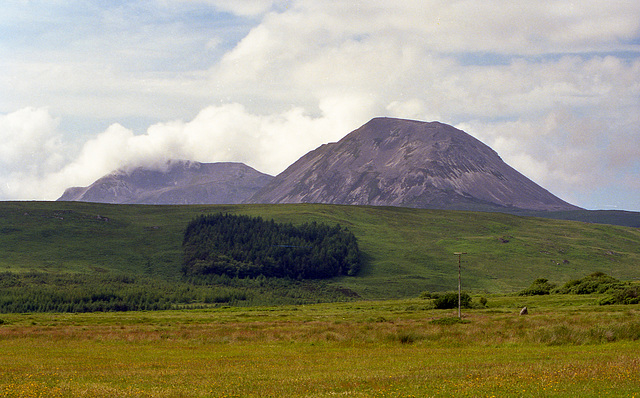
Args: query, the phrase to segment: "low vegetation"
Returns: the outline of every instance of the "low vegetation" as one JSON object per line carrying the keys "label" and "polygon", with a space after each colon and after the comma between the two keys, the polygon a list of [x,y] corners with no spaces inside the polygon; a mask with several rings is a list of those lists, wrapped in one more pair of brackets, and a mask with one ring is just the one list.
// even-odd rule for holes
{"label": "low vegetation", "polygon": [[559,288],[555,289],[555,284],[549,283],[548,279],[542,278],[536,279],[528,288],[519,292],[519,296],[547,295],[552,293],[559,294],[574,294],[578,295],[595,294],[607,294],[607,296],[600,301],[600,305],[621,304],[636,304],[640,303],[640,288],[637,284],[633,285],[629,282],[623,282],[604,273],[599,271],[591,274],[580,279],[572,280],[567,282]]}
{"label": "low vegetation", "polygon": [[471,308],[472,304],[472,298],[469,294],[465,292],[461,292],[459,296],[457,292],[436,293],[432,293],[426,292],[421,295],[422,299],[423,298],[432,300],[435,309],[449,309],[458,308],[459,303],[461,308]]}
{"label": "low vegetation", "polygon": [[565,294],[582,294],[605,293],[610,293],[622,289],[628,285],[602,272],[597,271],[583,278],[569,281],[564,284],[563,286],[558,289],[558,293]]}
{"label": "low vegetation", "polygon": [[606,305],[615,304],[636,304],[640,303],[640,287],[636,285],[637,286],[629,286],[619,289],[615,291],[608,297],[600,301],[600,304]]}
{"label": "low vegetation", "polygon": [[545,278],[538,278],[527,288],[517,293],[522,296],[545,295],[550,294],[555,288],[555,284],[551,283]]}
{"label": "low vegetation", "polygon": [[225,305],[246,306],[289,304],[303,304],[352,300],[357,296],[352,292],[319,282],[313,283],[295,280],[263,277],[242,279],[215,275],[203,276],[174,280],[160,280],[143,276],[68,274],[52,274],[40,272],[29,272],[25,273],[0,273],[0,313],[20,313],[43,312],[70,313],[129,311],[144,311],[176,309],[212,308]]}

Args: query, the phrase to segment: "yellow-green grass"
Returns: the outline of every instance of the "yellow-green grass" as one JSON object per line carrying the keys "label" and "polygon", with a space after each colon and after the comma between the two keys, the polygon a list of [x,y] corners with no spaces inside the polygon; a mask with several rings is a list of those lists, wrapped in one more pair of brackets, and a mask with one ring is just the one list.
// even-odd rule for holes
{"label": "yellow-green grass", "polygon": [[[504,397],[578,396],[585,397],[638,397],[640,374],[640,306],[596,306],[598,297],[489,297],[489,308],[463,310],[463,323],[441,321],[454,319],[455,310],[434,310],[428,300],[376,301],[277,307],[223,308],[212,310],[76,314],[0,314],[0,397],[129,397],[329,397],[340,396],[367,397]],[[518,316],[519,306],[528,304],[530,315]]]}

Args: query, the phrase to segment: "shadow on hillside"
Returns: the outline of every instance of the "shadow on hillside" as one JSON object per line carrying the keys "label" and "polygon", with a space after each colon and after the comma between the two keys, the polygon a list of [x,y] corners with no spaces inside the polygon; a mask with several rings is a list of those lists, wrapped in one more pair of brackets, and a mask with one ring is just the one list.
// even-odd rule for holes
{"label": "shadow on hillside", "polygon": [[361,266],[359,272],[354,276],[359,277],[371,276],[372,273],[372,269],[373,257],[369,254],[365,252],[361,251],[360,253],[361,257]]}

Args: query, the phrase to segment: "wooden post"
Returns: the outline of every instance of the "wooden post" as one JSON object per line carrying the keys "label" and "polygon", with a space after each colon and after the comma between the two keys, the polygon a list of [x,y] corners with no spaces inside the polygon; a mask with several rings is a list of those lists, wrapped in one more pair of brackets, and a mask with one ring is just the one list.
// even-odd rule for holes
{"label": "wooden post", "polygon": [[453,254],[458,256],[458,316],[460,320],[461,318],[461,255],[464,254],[468,254],[465,252],[453,252],[455,253]]}

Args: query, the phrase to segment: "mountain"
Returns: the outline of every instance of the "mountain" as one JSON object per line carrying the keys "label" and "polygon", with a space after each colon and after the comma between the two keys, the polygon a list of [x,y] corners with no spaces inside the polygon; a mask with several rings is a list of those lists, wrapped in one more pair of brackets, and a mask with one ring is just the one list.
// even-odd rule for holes
{"label": "mountain", "polygon": [[579,208],[556,197],[505,163],[494,150],[466,133],[446,124],[389,118],[375,118],[337,142],[323,145],[305,155],[276,177],[250,199],[248,203],[313,203],[398,206],[420,208],[479,210],[521,210],[554,211],[578,210]]}
{"label": "mountain", "polygon": [[169,161],[159,169],[146,168],[142,167],[118,170],[99,179],[87,187],[74,187],[67,189],[57,201],[77,201],[107,203],[158,204],[235,204],[244,202],[273,178],[241,163],[202,163],[186,161]]}

